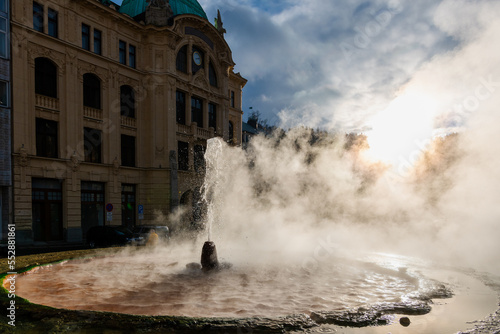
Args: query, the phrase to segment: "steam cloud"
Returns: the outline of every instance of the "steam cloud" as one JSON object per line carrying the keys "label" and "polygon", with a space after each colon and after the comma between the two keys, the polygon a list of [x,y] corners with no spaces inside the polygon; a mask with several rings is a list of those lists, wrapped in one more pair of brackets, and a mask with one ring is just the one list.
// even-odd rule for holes
{"label": "steam cloud", "polygon": [[[490,16],[500,11],[499,3],[488,2],[480,4],[464,1],[443,1],[435,17],[436,24],[462,43],[460,47],[425,64],[401,91],[432,99],[433,110],[422,112],[430,119],[435,135],[453,131],[461,131],[453,149],[461,154],[439,173],[438,178],[447,182],[430,185],[423,183],[413,173],[401,175],[401,169],[386,169],[375,163],[368,162],[354,152],[345,152],[341,140],[312,147],[307,144],[310,134],[302,128],[293,129],[279,142],[261,137],[254,138],[248,154],[238,148],[225,147],[218,164],[220,178],[217,185],[219,190],[213,199],[218,215],[212,234],[221,254],[236,261],[291,260],[303,261],[319,245],[332,252],[351,252],[360,250],[390,252],[428,258],[444,264],[469,266],[500,274],[500,248],[498,240],[500,233],[500,134],[498,130],[500,97],[500,46],[497,42],[500,31],[500,24]],[[454,19],[458,16],[465,18],[460,24]],[[414,138],[421,141],[427,138]]]}

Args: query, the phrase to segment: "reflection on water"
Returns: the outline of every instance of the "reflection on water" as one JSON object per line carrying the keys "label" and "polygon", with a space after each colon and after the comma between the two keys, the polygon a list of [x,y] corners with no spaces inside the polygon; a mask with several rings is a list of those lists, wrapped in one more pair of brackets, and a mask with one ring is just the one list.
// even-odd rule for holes
{"label": "reflection on water", "polygon": [[186,269],[185,262],[158,253],[149,254],[106,257],[87,260],[77,260],[38,268],[18,278],[16,289],[19,295],[34,303],[69,309],[110,311],[115,312],[146,315],[175,315],[213,317],[237,317],[260,316],[274,317],[316,311],[344,310],[369,304],[384,302],[399,302],[408,296],[418,294],[423,281],[405,270],[381,267],[373,263],[359,262],[336,258],[330,258],[311,272],[298,265],[263,266],[235,264],[231,269],[207,274],[200,271]]}

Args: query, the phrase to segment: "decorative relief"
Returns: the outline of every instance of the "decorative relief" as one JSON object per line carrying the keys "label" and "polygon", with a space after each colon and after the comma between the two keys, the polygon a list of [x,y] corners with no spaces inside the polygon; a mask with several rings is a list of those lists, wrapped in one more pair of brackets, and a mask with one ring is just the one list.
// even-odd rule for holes
{"label": "decorative relief", "polygon": [[160,147],[156,146],[155,149],[155,158],[158,159],[163,159],[165,156],[165,149],[164,147]]}
{"label": "decorative relief", "polygon": [[118,73],[117,75],[118,76],[111,80],[116,80],[118,84],[118,86],[127,85],[133,87],[139,87],[140,83],[139,81],[123,75]]}
{"label": "decorative relief", "polygon": [[83,82],[83,75],[87,73],[91,73],[94,74],[99,77],[102,83],[103,88],[107,88],[110,75],[108,70],[97,66],[93,64],[88,63],[84,61],[79,60],[78,65],[78,76],[81,82]]}
{"label": "decorative relief", "polygon": [[204,69],[200,69],[193,78],[192,82],[194,86],[195,86],[208,90],[209,87],[209,83],[206,77]]}
{"label": "decorative relief", "polygon": [[24,147],[24,145],[20,148],[19,153],[19,164],[21,167],[25,167],[29,166],[30,162],[30,158],[28,156],[27,151]]}
{"label": "decorative relief", "polygon": [[78,172],[78,171],[80,167],[80,162],[76,154],[77,153],[73,153],[73,154],[71,157],[69,163],[68,161],[68,165],[73,172]]}
{"label": "decorative relief", "polygon": [[65,66],[66,56],[63,54],[34,43],[28,43],[27,47],[28,51],[29,58],[28,62],[34,66],[35,59],[39,57],[44,57],[49,59],[54,62],[57,66],[59,70],[59,74],[61,75],[65,73]]}

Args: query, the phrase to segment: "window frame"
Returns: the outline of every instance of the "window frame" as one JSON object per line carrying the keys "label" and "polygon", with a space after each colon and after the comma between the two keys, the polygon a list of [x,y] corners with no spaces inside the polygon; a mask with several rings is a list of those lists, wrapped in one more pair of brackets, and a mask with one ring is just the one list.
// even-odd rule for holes
{"label": "window frame", "polygon": [[212,62],[211,60],[209,63],[209,81],[210,85],[214,87],[218,87],[218,83],[217,74],[215,67]]}
{"label": "window frame", "polygon": [[9,22],[7,18],[2,16],[0,16],[0,21],[1,19],[4,23],[4,30],[1,30],[1,24],[0,27],[0,57],[3,58],[9,58]]}
{"label": "window frame", "polygon": [[[35,60],[35,94],[46,96],[53,98],[58,98],[58,67],[53,61],[48,58],[42,57],[37,57]],[[42,65],[42,62],[47,65],[45,66]]]}
{"label": "window frame", "polygon": [[[99,77],[92,73],[85,73],[83,76],[83,105],[90,108],[102,110],[102,88],[101,81]],[[90,78],[97,80],[94,82],[89,82]],[[92,85],[92,83],[96,83],[96,85]]]}
{"label": "window frame", "polygon": [[33,1],[33,29],[36,31],[44,33],[44,6],[41,4],[35,1]]}
{"label": "window frame", "polygon": [[[58,149],[59,122],[37,117],[35,121],[36,141],[36,156],[40,157],[53,158],[58,158],[59,154]],[[49,128],[52,127],[49,132],[45,130],[49,124]],[[47,140],[50,138],[54,140]]]}
{"label": "window frame", "polygon": [[230,92],[230,106],[233,108],[235,108],[235,93],[232,89]]}
{"label": "window frame", "polygon": [[[0,80],[0,107],[9,107],[10,103],[10,98],[9,100],[10,94],[9,96],[10,88],[9,82],[2,80]],[[5,102],[2,102],[2,93],[4,94],[5,98]],[[1,91],[6,90],[3,92]]]}
{"label": "window frame", "polygon": [[9,2],[6,0],[0,0],[0,12],[2,12],[6,14],[10,13],[9,12]]}
{"label": "window frame", "polygon": [[131,136],[123,134],[121,134],[121,165],[129,167],[136,167],[136,155],[137,139],[135,136]]}
{"label": "window frame", "polygon": [[176,57],[176,70],[181,72],[183,73],[187,73],[188,69],[187,68],[187,59],[188,49],[188,45],[183,45],[179,50]]}
{"label": "window frame", "polygon": [[93,51],[95,54],[102,55],[102,31],[94,28],[93,31]]}
{"label": "window frame", "polygon": [[[84,161],[90,163],[102,163],[102,131],[94,128],[84,127]],[[93,138],[96,133],[98,137]]]}
{"label": "window frame", "polygon": [[127,53],[126,55],[127,48],[127,44],[125,41],[121,40],[119,40],[119,63],[125,65],[127,65]]}
{"label": "window frame", "polygon": [[[48,29],[47,34],[55,38],[58,38],[59,31],[58,16],[58,11],[55,10],[49,7],[48,10],[48,20],[47,18],[48,24]],[[52,31],[54,30],[55,32]]]}
{"label": "window frame", "polygon": [[203,128],[203,109],[204,101],[202,98],[195,96],[191,96],[191,122],[195,122],[197,123],[197,127]]}
{"label": "window frame", "polygon": [[129,44],[128,47],[128,52],[129,50],[128,57],[128,61],[129,67],[136,69],[136,50],[137,52],[136,46]]}
{"label": "window frame", "polygon": [[84,49],[88,51],[90,51],[90,35],[91,29],[90,25],[83,23],[82,23],[81,27],[82,47]]}

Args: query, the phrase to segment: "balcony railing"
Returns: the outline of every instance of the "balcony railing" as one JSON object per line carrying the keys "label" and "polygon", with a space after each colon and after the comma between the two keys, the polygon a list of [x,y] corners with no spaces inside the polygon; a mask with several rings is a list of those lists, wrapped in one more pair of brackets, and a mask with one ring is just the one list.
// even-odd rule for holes
{"label": "balcony railing", "polygon": [[136,119],[134,118],[129,117],[125,116],[121,116],[121,126],[129,127],[134,128],[138,127],[137,126],[136,123]]}
{"label": "balcony railing", "polygon": [[84,117],[98,120],[102,120],[103,118],[103,112],[101,109],[97,109],[85,106],[84,107]]}
{"label": "balcony railing", "polygon": [[59,99],[38,94],[36,94],[36,106],[39,107],[46,109],[55,110],[59,110]]}
{"label": "balcony railing", "polygon": [[177,124],[177,132],[180,134],[191,136],[202,139],[207,139],[211,138],[215,136],[213,128],[206,129],[202,128],[199,128],[196,123],[192,122],[190,126],[185,125],[181,124]]}

